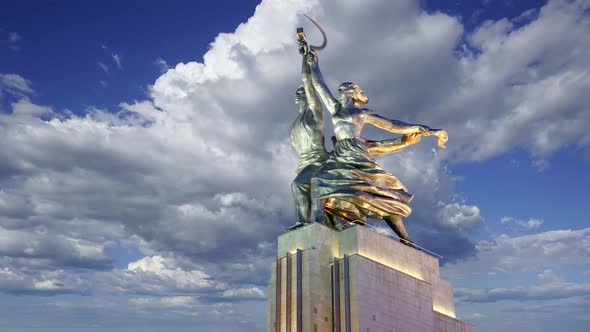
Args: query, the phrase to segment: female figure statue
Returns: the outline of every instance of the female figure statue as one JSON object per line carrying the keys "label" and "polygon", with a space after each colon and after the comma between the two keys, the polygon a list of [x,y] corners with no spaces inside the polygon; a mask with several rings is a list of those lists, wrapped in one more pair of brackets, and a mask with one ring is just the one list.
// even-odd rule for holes
{"label": "female figure statue", "polygon": [[[317,57],[313,51],[306,52],[307,62],[311,69],[313,86],[331,115],[336,141],[334,149],[327,161],[317,172],[311,182],[312,194],[312,217],[314,221],[325,223],[324,210],[348,220],[352,216],[364,216],[376,219],[384,219],[406,245],[410,240],[401,219],[412,213],[408,204],[413,198],[404,184],[393,175],[383,170],[373,158],[370,147],[382,154],[400,150],[419,141],[420,136],[437,135],[439,147],[443,147],[448,138],[445,130],[433,129],[423,125],[405,123],[400,121],[387,119],[368,109],[360,107],[368,102],[368,98],[357,84],[350,82],[343,82],[338,89],[338,99],[334,98],[326,86],[319,68]],[[368,142],[360,135],[365,124],[370,124],[393,133],[405,135],[399,145],[379,150],[379,146],[375,147],[374,142]]]}

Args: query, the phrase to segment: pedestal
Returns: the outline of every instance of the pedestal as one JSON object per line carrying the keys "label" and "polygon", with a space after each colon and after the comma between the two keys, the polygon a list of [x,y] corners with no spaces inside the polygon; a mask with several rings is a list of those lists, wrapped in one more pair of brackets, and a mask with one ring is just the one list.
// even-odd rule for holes
{"label": "pedestal", "polygon": [[278,240],[278,258],[273,264],[271,280],[268,290],[269,297],[267,331],[296,332],[392,332],[396,331],[405,332],[421,331],[426,332],[473,332],[474,328],[455,318],[455,312],[452,285],[439,277],[439,259],[402,244],[362,226],[357,226],[341,231],[336,231],[318,224],[311,224],[280,236]]}

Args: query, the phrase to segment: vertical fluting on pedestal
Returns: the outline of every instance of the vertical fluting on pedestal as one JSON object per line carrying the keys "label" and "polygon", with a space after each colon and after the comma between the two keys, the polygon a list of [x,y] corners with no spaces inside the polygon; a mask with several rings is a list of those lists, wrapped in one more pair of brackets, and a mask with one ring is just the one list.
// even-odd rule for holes
{"label": "vertical fluting on pedestal", "polygon": [[302,287],[302,283],[303,279],[302,274],[302,250],[297,248],[296,255],[296,293],[297,291],[296,298],[296,318],[297,322],[296,324],[297,328],[296,332],[303,332],[303,324],[302,301],[302,296],[303,292]]}
{"label": "vertical fluting on pedestal", "polygon": [[343,258],[344,280],[344,285],[345,317],[345,332],[351,332],[351,317],[350,288],[350,284],[349,261],[349,256],[345,254]]}
{"label": "vertical fluting on pedestal", "polygon": [[332,332],[340,332],[340,286],[340,260],[336,257],[334,257],[332,268]]}
{"label": "vertical fluting on pedestal", "polygon": [[286,303],[285,308],[286,316],[285,321],[286,319],[286,332],[291,332],[291,309],[292,281],[291,256],[288,252],[285,257],[286,259],[286,279]]}
{"label": "vertical fluting on pedestal", "polygon": [[275,289],[276,293],[275,302],[275,331],[280,332],[281,304],[281,289],[282,291],[281,282],[282,284],[281,275],[281,260],[279,257],[276,261],[275,284],[276,282]]}
{"label": "vertical fluting on pedestal", "polygon": [[299,249],[293,254],[286,253],[285,257],[279,257],[275,262],[275,278],[274,282],[275,286],[274,313],[274,325],[272,331],[277,332],[303,332],[303,277],[303,251]]}

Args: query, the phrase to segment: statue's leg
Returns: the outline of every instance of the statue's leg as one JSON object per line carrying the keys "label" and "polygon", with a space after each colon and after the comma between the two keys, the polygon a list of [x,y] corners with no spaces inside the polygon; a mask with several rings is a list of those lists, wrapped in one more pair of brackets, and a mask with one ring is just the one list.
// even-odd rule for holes
{"label": "statue's leg", "polygon": [[319,198],[319,193],[318,191],[319,187],[317,183],[317,179],[312,178],[311,183],[311,193],[310,197],[311,203],[311,221],[320,223],[325,224],[325,219],[324,204],[323,200]]}
{"label": "statue's leg", "polygon": [[306,179],[305,175],[302,171],[294,180],[291,185],[292,192],[295,204],[296,218],[296,224],[304,224],[309,222],[310,212],[310,189],[309,178]]}
{"label": "statue's leg", "polygon": [[406,230],[401,217],[397,215],[393,215],[391,216],[387,216],[383,218],[393,231],[399,236],[401,240],[400,241],[405,244],[411,246],[411,241],[409,235]]}

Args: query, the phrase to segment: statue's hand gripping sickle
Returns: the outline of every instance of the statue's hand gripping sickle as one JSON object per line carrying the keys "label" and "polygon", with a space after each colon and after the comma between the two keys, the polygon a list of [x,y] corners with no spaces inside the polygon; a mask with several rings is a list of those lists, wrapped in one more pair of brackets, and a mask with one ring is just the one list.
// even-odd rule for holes
{"label": "statue's hand gripping sickle", "polygon": [[327,45],[327,37],[325,32],[320,25],[308,16],[304,14],[304,16],[312,22],[320,31],[322,35],[323,41],[320,46],[308,45],[306,39],[305,33],[302,27],[297,28],[297,38],[299,53],[303,55],[308,53],[309,50],[318,51],[324,49]]}

